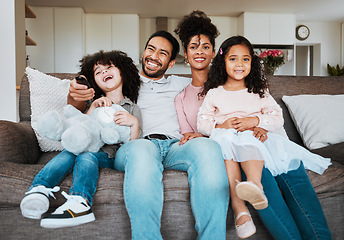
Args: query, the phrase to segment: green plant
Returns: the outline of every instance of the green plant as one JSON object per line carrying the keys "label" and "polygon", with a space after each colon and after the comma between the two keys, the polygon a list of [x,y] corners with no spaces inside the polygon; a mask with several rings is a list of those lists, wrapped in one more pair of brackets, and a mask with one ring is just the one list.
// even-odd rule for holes
{"label": "green plant", "polygon": [[327,70],[329,75],[332,76],[344,76],[344,67],[342,68],[341,69],[337,63],[336,67],[334,66],[330,66],[328,63],[327,65]]}

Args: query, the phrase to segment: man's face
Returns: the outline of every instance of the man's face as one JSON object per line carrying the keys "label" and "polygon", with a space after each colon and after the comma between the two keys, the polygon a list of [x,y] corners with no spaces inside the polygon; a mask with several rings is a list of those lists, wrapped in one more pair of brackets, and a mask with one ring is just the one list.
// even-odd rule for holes
{"label": "man's face", "polygon": [[166,39],[162,37],[153,37],[148,43],[142,57],[142,69],[141,74],[146,77],[155,80],[159,79],[164,75],[168,68],[170,68],[175,64],[175,60],[170,61],[172,50],[172,44]]}

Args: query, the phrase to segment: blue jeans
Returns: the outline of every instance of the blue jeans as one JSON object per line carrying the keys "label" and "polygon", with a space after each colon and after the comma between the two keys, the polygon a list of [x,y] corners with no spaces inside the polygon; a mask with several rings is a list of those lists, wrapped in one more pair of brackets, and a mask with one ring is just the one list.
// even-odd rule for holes
{"label": "blue jeans", "polygon": [[159,140],[145,140],[143,139],[131,141],[125,144],[117,151],[115,159],[115,169],[125,172],[124,187],[124,198],[127,210],[130,218],[132,231],[132,239],[162,239],[160,231],[163,206],[163,183],[162,181],[164,169],[175,169],[187,172],[190,188],[190,198],[192,209],[196,223],[195,228],[198,234],[197,239],[226,239],[226,221],[229,199],[229,186],[221,151],[219,145],[215,142],[206,138],[197,138],[187,142],[183,145],[179,145],[177,139]]}
{"label": "blue jeans", "polygon": [[264,191],[269,201],[269,205],[266,209],[260,210],[258,212],[267,229],[274,238],[283,240],[286,239],[305,239],[309,240],[314,239],[321,240],[328,240],[332,239],[322,208],[312,185],[302,163],[298,169],[279,175],[274,178],[266,168],[263,169],[262,180]]}
{"label": "blue jeans", "polygon": [[76,195],[84,197],[91,206],[93,203],[93,197],[96,191],[99,175],[99,168],[114,168],[114,159],[108,158],[108,156],[105,152],[101,151],[95,153],[91,152],[82,153],[77,156],[65,150],[63,151],[46,164],[44,168],[37,174],[29,190],[36,186],[41,185],[51,188],[57,185],[73,170],[73,183],[69,192],[70,195]]}

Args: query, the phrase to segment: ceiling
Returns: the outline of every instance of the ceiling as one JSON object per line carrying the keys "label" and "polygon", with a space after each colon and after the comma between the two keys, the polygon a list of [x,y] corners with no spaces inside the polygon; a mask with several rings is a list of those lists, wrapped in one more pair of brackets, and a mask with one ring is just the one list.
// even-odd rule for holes
{"label": "ceiling", "polygon": [[296,13],[296,21],[301,22],[327,22],[331,21],[338,22],[344,22],[344,0],[254,0],[26,0],[26,3],[30,6],[65,7],[82,7],[86,13],[103,13],[126,14],[137,14],[143,18],[154,18],[158,16],[165,16],[171,18],[180,18],[194,10],[201,10],[210,16],[237,16],[243,12],[263,12],[286,13]]}

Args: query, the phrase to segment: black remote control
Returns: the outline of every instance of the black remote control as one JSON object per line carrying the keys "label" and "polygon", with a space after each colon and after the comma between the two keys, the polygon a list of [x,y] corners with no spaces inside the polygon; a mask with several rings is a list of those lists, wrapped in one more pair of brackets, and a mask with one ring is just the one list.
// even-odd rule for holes
{"label": "black remote control", "polygon": [[75,78],[78,84],[86,85],[89,89],[90,88],[90,84],[89,83],[84,77],[78,76],[76,77]]}

